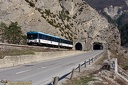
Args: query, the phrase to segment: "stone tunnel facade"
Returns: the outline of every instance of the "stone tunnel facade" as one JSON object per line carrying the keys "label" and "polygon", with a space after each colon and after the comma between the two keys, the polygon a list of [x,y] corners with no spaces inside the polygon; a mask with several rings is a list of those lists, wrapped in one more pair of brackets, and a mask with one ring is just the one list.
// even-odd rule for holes
{"label": "stone tunnel facade", "polygon": [[102,41],[100,42],[94,42],[94,41],[90,43],[85,42],[85,40],[76,40],[74,43],[74,48],[72,49],[78,50],[82,50],[80,51],[84,50],[82,51],[87,50],[102,50],[107,48],[106,44],[107,43]]}

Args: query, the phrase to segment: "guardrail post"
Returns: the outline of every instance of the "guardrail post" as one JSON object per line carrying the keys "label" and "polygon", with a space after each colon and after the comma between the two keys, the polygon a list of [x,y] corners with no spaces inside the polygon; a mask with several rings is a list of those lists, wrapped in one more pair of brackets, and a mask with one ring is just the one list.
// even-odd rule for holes
{"label": "guardrail post", "polygon": [[79,72],[81,72],[81,65],[79,63],[78,69],[79,67]]}
{"label": "guardrail post", "polygon": [[90,64],[91,59],[89,59],[88,63],[89,61],[89,66]]}
{"label": "guardrail post", "polygon": [[55,77],[53,83],[53,85],[57,85],[59,80],[59,77]]}
{"label": "guardrail post", "polygon": [[84,66],[86,69],[86,61],[84,61]]}
{"label": "guardrail post", "polygon": [[92,64],[93,62],[93,57],[92,59]]}
{"label": "guardrail post", "polygon": [[74,74],[75,69],[73,69],[71,73],[71,75],[70,79],[72,79]]}

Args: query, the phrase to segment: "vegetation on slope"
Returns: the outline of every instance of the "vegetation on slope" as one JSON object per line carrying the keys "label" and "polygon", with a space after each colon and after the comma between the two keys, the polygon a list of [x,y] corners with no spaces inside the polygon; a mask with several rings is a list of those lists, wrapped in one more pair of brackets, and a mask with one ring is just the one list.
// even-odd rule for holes
{"label": "vegetation on slope", "polygon": [[119,30],[121,34],[121,43],[122,41],[121,45],[124,45],[128,43],[128,23],[126,24],[119,29]]}
{"label": "vegetation on slope", "polygon": [[[128,7],[126,2],[121,0],[97,0],[99,1],[91,0],[85,0],[89,5],[95,9],[107,19],[109,23],[111,23],[117,26],[120,32],[121,36],[121,45],[123,46],[128,43],[128,38],[126,37],[128,33],[128,31],[126,25],[128,22],[128,16],[127,18],[128,14]],[[116,9],[116,7],[120,7],[122,8],[118,9],[118,14],[120,14],[115,16],[115,17],[120,16],[118,18],[114,19],[112,19],[110,15],[109,15],[103,10],[106,8],[110,8],[108,7],[112,6],[114,10],[114,6]]]}
{"label": "vegetation on slope", "polygon": [[[69,11],[65,9],[64,8],[61,4],[62,10],[63,11],[61,11],[57,14],[52,13],[50,10],[51,9],[47,9],[43,10],[39,8],[38,7],[37,9],[34,4],[34,2],[28,0],[24,0],[32,7],[35,7],[36,8],[35,9],[39,11],[43,18],[51,25],[57,29],[59,29],[60,33],[61,31],[61,36],[66,37],[64,38],[72,40],[73,35],[72,34],[72,29],[71,31],[73,23],[67,23],[65,22],[69,22],[71,18],[69,15]],[[59,18],[60,21],[58,21]],[[58,0],[60,1],[62,0]]]}
{"label": "vegetation on slope", "polygon": [[[68,39],[72,40],[72,36],[71,29],[72,29],[70,25],[72,24],[66,24],[65,21],[69,22],[68,21],[72,18],[70,17],[69,16],[69,12],[68,11],[64,9],[61,11],[59,11],[61,12],[57,15],[53,13],[49,10],[45,9],[45,11],[42,10],[38,8],[38,10],[42,15],[43,18],[46,19],[47,22],[54,27],[59,29],[61,33],[61,37],[62,36]],[[58,22],[57,19],[60,19],[61,21],[62,22]]]}
{"label": "vegetation on slope", "polygon": [[1,50],[0,53],[0,59],[2,59],[6,56],[10,56],[23,55],[24,54],[25,55],[30,54],[34,54],[35,50],[31,50],[25,49],[21,50],[15,49],[10,49],[8,50]]}
{"label": "vegetation on slope", "polygon": [[[118,63],[123,69],[128,71],[128,56],[127,52],[128,54],[128,49],[125,49],[125,52],[124,50],[120,50],[120,52],[114,51],[116,50],[111,50],[112,55],[111,58],[117,58],[118,62]],[[126,54],[127,54],[127,55],[126,56]]]}
{"label": "vegetation on slope", "polygon": [[89,80],[90,81],[93,81],[94,80],[93,77],[89,76],[88,77],[84,76],[77,78],[72,79],[74,80],[69,81],[65,84],[62,85],[88,85]]}
{"label": "vegetation on slope", "polygon": [[0,25],[0,29],[1,35],[0,34],[1,40],[3,43],[6,42],[12,44],[25,44],[26,42],[26,36],[24,35],[23,34],[21,30],[21,28],[18,24],[17,22],[11,22],[11,23],[8,27],[5,23],[1,23]]}

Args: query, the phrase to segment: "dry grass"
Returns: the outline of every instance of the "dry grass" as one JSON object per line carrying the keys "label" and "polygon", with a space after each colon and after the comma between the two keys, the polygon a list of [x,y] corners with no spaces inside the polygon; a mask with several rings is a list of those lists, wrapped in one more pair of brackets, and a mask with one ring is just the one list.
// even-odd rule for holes
{"label": "dry grass", "polygon": [[34,52],[43,52],[49,50],[47,49],[37,49],[33,48],[35,49],[31,48],[27,48],[25,49],[10,49],[4,50],[0,50],[0,59],[2,59],[6,56],[10,56],[21,55],[34,54],[36,53]]}
{"label": "dry grass", "polygon": [[50,47],[42,48],[44,47],[40,48],[14,48],[13,46],[12,50],[10,46],[10,49],[0,49],[0,59],[2,59],[6,56],[11,56],[22,55],[35,54],[35,52],[44,52],[57,51],[63,51],[61,50],[66,51],[68,50],[66,49],[67,50],[63,49],[55,49],[57,48],[53,49],[54,48],[51,49]]}
{"label": "dry grass", "polygon": [[95,81],[98,80],[93,77],[95,77],[94,74],[97,74],[100,68],[100,66],[98,65],[93,65],[93,66],[85,70],[80,73],[79,74],[79,75],[75,77],[71,80],[68,80],[64,83],[61,85],[89,85],[87,84],[91,81]]}
{"label": "dry grass", "polygon": [[68,80],[64,83],[61,85],[88,85],[89,80],[90,81],[94,81],[96,79],[94,79],[92,74],[93,74],[95,70],[86,70],[88,71],[84,71],[79,74],[80,75],[76,77],[71,80]]}
{"label": "dry grass", "polygon": [[91,81],[95,80],[91,77],[80,77],[78,78],[74,78],[73,80],[66,82],[68,83],[62,84],[65,85],[88,85],[89,80],[90,81]]}
{"label": "dry grass", "polygon": [[104,60],[107,59],[108,59],[108,55],[106,51],[103,56],[104,57],[101,57],[96,63],[95,61],[95,65],[102,65]]}
{"label": "dry grass", "polygon": [[28,54],[34,54],[34,52],[30,50],[7,50],[5,51],[0,51],[0,59],[4,58],[6,56],[10,56],[21,55],[25,54],[23,55]]}
{"label": "dry grass", "polygon": [[112,53],[111,58],[117,58],[118,62],[118,63],[123,69],[128,71],[128,56],[127,56],[123,55],[126,53],[124,52],[126,51],[122,52],[121,51],[117,53],[117,51],[113,50],[110,52]]}

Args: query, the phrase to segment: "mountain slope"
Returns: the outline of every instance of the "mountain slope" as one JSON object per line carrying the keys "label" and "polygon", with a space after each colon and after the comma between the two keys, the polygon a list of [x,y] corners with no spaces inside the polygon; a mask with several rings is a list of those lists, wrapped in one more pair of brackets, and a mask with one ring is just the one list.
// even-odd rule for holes
{"label": "mountain slope", "polygon": [[[127,38],[122,35],[128,36],[127,32],[128,32],[127,30],[125,30],[124,27],[127,23],[128,25],[128,0],[97,0],[99,1],[91,0],[85,0],[89,5],[95,9],[101,14],[107,18],[109,22],[115,25],[117,25],[119,30],[120,30],[121,36],[121,41],[122,45],[124,45],[128,43],[128,39],[125,39]],[[124,31],[122,31],[123,29],[124,29]],[[127,28],[128,30],[128,27]]]}
{"label": "mountain slope", "polygon": [[[0,22],[4,22],[8,24],[12,21],[12,22],[16,22],[17,21],[22,28],[22,30],[25,34],[28,31],[43,31],[41,32],[52,34],[57,36],[66,38],[72,40],[77,39],[75,40],[80,40],[85,41],[87,50],[88,49],[92,49],[93,43],[95,42],[99,42],[103,43],[104,47],[107,48],[109,47],[113,49],[118,49],[118,48],[120,44],[120,37],[119,32],[117,28],[111,24],[109,24],[107,20],[102,16],[100,16],[98,12],[89,6],[85,1],[81,0],[78,1],[74,0],[29,0],[18,0],[20,1],[14,0],[9,0],[11,1],[6,0],[0,2],[1,5],[0,6],[1,7],[0,14]],[[114,46],[115,48],[112,47]]]}

